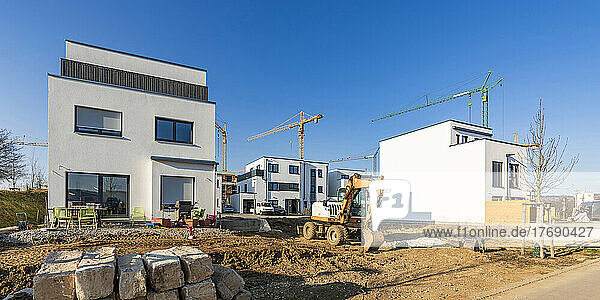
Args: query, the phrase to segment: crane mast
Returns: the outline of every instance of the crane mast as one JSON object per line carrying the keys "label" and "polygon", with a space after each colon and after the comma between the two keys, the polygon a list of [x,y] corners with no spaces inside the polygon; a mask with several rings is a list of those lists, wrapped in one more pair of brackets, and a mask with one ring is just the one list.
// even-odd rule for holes
{"label": "crane mast", "polygon": [[215,121],[215,126],[217,130],[219,130],[222,136],[223,151],[223,155],[222,160],[223,158],[223,164],[222,168],[223,172],[227,172],[227,139],[226,122],[223,122],[223,126],[222,127],[217,123]]}

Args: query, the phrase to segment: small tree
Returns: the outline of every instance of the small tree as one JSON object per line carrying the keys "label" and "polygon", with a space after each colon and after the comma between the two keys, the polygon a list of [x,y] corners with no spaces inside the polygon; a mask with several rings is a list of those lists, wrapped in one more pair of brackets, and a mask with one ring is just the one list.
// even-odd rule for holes
{"label": "small tree", "polygon": [[529,133],[525,140],[528,147],[526,157],[527,168],[524,178],[525,186],[536,195],[536,201],[541,202],[541,195],[557,187],[563,183],[579,160],[578,154],[567,161],[564,158],[565,151],[568,143],[568,138],[561,144],[561,136],[551,137],[546,136],[547,132],[545,116],[541,98],[538,110],[530,126]]}

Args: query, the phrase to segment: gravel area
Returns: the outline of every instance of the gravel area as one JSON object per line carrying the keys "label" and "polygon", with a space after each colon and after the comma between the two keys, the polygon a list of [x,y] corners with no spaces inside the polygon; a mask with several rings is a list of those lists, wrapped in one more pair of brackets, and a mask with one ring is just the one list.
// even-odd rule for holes
{"label": "gravel area", "polygon": [[[155,239],[169,238],[186,239],[189,234],[189,229],[185,228],[171,228],[167,229],[138,227],[133,227],[111,226],[113,227],[82,229],[42,229],[19,231],[6,234],[0,234],[0,242],[12,244],[38,245],[52,243],[70,243],[78,241],[92,241],[98,239],[136,239],[140,238]],[[213,237],[221,237],[233,235],[231,231],[214,228],[195,228],[194,233],[196,237],[208,236]]]}

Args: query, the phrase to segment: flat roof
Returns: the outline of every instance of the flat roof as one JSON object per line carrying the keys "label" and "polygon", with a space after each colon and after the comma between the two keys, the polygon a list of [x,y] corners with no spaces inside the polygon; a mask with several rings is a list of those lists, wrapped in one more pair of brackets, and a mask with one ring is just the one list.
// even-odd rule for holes
{"label": "flat roof", "polygon": [[420,130],[439,125],[445,123],[449,122],[453,122],[465,125],[477,127],[482,129],[491,130],[493,130],[491,128],[479,125],[457,120],[451,119],[450,119],[443,121],[439,122],[416,129],[403,133],[387,138],[381,140],[378,142],[381,142],[398,137],[404,135],[415,132]]}
{"label": "flat roof", "polygon": [[207,70],[202,68],[186,65],[160,59],[149,57],[117,50],[107,48],[99,46],[89,44],[77,41],[66,39],[64,41],[68,42],[89,47],[112,52],[120,54],[127,55],[135,57],[154,61],[168,64],[181,67],[207,72]]}
{"label": "flat roof", "polygon": [[327,162],[315,161],[307,160],[303,160],[291,158],[282,157],[268,156],[262,156],[250,162],[253,162],[259,160],[263,158],[280,159],[284,160],[299,161],[299,162],[301,161],[306,162],[313,163],[330,164]]}

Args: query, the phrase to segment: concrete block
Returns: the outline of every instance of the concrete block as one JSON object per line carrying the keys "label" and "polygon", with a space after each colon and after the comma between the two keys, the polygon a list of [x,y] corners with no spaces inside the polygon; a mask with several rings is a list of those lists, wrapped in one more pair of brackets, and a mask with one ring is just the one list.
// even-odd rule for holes
{"label": "concrete block", "polygon": [[233,300],[251,300],[251,293],[248,291],[244,289],[243,289],[235,296],[234,296]]}
{"label": "concrete block", "polygon": [[148,277],[148,281],[153,290],[158,292],[176,289],[184,285],[184,277],[179,258],[169,250],[156,250],[151,252],[150,252],[143,255],[143,259]]}
{"label": "concrete block", "polygon": [[89,250],[84,254],[75,272],[75,287],[78,300],[89,300],[105,298],[111,295],[114,289],[114,281],[116,273],[116,249],[113,247],[103,247],[97,249]]}
{"label": "concrete block", "polygon": [[218,296],[226,300],[230,300],[240,292],[244,287],[245,283],[242,277],[236,272],[232,269],[225,267],[221,265],[213,264],[214,271],[212,279],[216,287]]}
{"label": "concrete block", "polygon": [[27,288],[20,290],[4,298],[3,300],[33,300],[33,288]]}
{"label": "concrete block", "polygon": [[181,299],[186,300],[217,300],[216,290],[215,286],[211,279],[207,279],[199,283],[187,284],[180,289]]}
{"label": "concrete block", "polygon": [[173,289],[175,290],[170,290],[158,292],[152,290],[148,291],[147,298],[145,299],[150,300],[179,300],[179,293],[177,289]]}
{"label": "concrete block", "polygon": [[140,255],[136,254],[131,254],[129,255],[124,255],[119,257],[117,261],[117,273],[118,281],[117,279],[118,294],[120,299],[125,300],[134,299],[140,297],[145,297],[147,293],[146,284],[146,273],[143,261]]}
{"label": "concrete block", "polygon": [[176,255],[179,257],[183,270],[186,283],[197,283],[209,278],[210,278],[214,271],[213,269],[211,257],[207,254],[196,248],[185,246],[180,247],[174,247],[169,249]]}
{"label": "concrete block", "polygon": [[34,299],[39,300],[44,300],[75,299],[75,273],[83,252],[74,250],[75,251],[62,251],[51,253],[47,256],[39,271],[38,271],[33,280]]}

